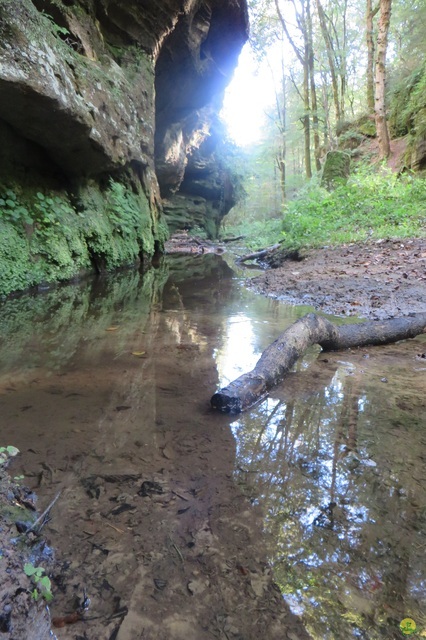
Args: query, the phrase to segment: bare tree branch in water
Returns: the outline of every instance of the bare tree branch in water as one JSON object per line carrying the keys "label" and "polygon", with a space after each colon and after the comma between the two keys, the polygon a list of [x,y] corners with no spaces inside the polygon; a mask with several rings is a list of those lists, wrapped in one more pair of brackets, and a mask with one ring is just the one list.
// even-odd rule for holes
{"label": "bare tree branch in water", "polygon": [[262,354],[252,371],[244,374],[213,395],[211,399],[212,407],[226,413],[239,413],[267,395],[268,391],[282,380],[294,364],[305,352],[310,345],[318,344],[326,351],[340,350],[369,345],[382,345],[413,337],[426,331],[426,313],[414,314],[412,316],[340,326],[335,325],[323,317],[310,313],[298,320],[279,336]]}

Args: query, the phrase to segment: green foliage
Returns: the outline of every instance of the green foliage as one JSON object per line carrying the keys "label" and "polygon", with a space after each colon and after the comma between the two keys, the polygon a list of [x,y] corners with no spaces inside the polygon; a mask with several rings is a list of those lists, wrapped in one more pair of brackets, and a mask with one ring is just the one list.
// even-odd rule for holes
{"label": "green foliage", "polygon": [[254,251],[270,246],[274,244],[281,239],[282,229],[283,224],[281,218],[271,218],[273,219],[261,220],[243,221],[233,225],[227,225],[226,230],[226,235],[235,236],[244,236],[244,245]]}
{"label": "green foliage", "polygon": [[0,466],[6,463],[10,458],[15,456],[19,453],[19,449],[11,445],[7,445],[9,446],[1,446],[0,449]]}
{"label": "green foliage", "polygon": [[82,191],[77,211],[65,192],[41,191],[12,185],[0,186],[0,295],[6,295],[38,284],[67,280],[95,268],[109,271],[121,266],[134,264],[142,254],[153,256],[155,242],[162,243],[168,234],[163,222],[152,220],[149,202],[142,189],[136,193],[126,184],[111,180],[107,189],[103,193],[96,184]]}
{"label": "green foliage", "polygon": [[51,30],[55,36],[66,36],[70,35],[70,33],[68,29],[64,27],[62,27],[56,23],[54,18],[49,14],[43,11],[42,10],[41,14],[47,21],[49,24]]}
{"label": "green foliage", "polygon": [[12,222],[23,222],[27,224],[32,224],[33,221],[27,208],[18,201],[16,193],[11,189],[0,190],[0,218]]}
{"label": "green foliage", "polygon": [[29,577],[30,577],[34,585],[34,588],[32,592],[32,596],[36,601],[41,597],[49,602],[54,598],[51,589],[51,581],[47,575],[43,575],[46,570],[42,567],[36,567],[31,563],[26,563],[24,566],[24,573]]}
{"label": "green foliage", "polygon": [[426,66],[424,64],[402,79],[391,95],[390,106],[390,114],[389,123],[393,136],[397,137],[402,136],[414,131],[416,129],[415,133],[420,136],[426,134]]}
{"label": "green foliage", "polygon": [[105,270],[111,270],[120,266],[133,264],[137,261],[142,252],[150,256],[154,254],[154,240],[151,217],[148,200],[143,192],[135,193],[129,188],[118,182],[111,180],[105,194],[101,194],[96,190],[91,189],[86,200],[86,214],[84,224],[85,236],[89,250],[92,255],[97,256]]}
{"label": "green foliage", "polygon": [[22,227],[18,228],[14,225],[5,221],[0,218],[0,295],[7,295],[14,291],[25,289],[35,284],[37,280],[37,269],[31,258],[29,242]]}
{"label": "green foliage", "polygon": [[331,193],[320,187],[315,180],[307,185],[296,200],[289,203],[285,208],[283,225],[284,245],[291,249],[306,246],[318,246],[365,240],[369,238],[410,237],[423,236],[425,232],[426,216],[426,181],[411,176],[399,177],[389,170],[375,171],[367,165],[359,168],[346,185],[341,185]]}
{"label": "green foliage", "polygon": [[162,220],[154,220],[154,238],[155,242],[162,246],[163,246],[166,241],[169,237],[170,233],[166,223]]}
{"label": "green foliage", "polygon": [[208,237],[208,233],[207,235],[206,229],[199,225],[194,225],[189,231],[189,235],[193,237],[199,237],[205,239],[209,238]]}

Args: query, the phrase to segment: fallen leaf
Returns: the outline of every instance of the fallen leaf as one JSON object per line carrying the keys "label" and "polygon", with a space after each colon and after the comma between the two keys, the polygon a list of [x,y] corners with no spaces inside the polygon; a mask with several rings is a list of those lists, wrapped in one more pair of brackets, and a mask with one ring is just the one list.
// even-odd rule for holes
{"label": "fallen leaf", "polygon": [[187,588],[190,594],[193,595],[197,595],[201,594],[207,589],[210,584],[208,580],[209,579],[200,579],[196,580],[192,580],[187,583]]}
{"label": "fallen leaf", "polygon": [[144,351],[136,351],[132,352],[132,355],[137,357],[141,357],[145,355],[147,353]]}
{"label": "fallen leaf", "polygon": [[174,457],[173,452],[173,451],[167,444],[162,448],[161,449],[162,453],[165,458],[170,460],[171,459]]}
{"label": "fallen leaf", "polygon": [[106,331],[115,331],[120,327],[116,326],[112,326],[108,328],[107,327]]}
{"label": "fallen leaf", "polygon": [[167,581],[160,579],[156,578],[158,579],[154,579],[154,583],[156,588],[160,590],[164,590],[167,585]]}

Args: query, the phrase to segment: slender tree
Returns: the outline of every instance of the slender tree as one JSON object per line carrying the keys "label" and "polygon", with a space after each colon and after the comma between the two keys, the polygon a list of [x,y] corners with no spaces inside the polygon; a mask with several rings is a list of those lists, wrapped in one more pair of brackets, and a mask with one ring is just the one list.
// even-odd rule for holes
{"label": "slender tree", "polygon": [[303,69],[303,90],[302,94],[303,98],[304,110],[302,121],[304,133],[305,163],[305,171],[307,179],[312,178],[311,151],[310,112],[309,44],[309,37],[306,16],[306,6],[304,0],[296,6],[295,0],[291,0],[298,29],[300,33],[302,41],[300,47],[290,33],[279,4],[279,0],[274,0],[277,13],[280,22],[284,33]]}
{"label": "slender tree", "polygon": [[316,0],[316,4],[320,26],[326,49],[331,79],[336,123],[337,125],[344,117],[344,112],[341,95],[342,91],[339,88],[339,59],[338,44],[332,36],[332,32],[336,33],[335,27],[329,26],[331,22],[325,12],[320,0]]}
{"label": "slender tree", "polygon": [[366,34],[367,56],[367,68],[366,72],[367,86],[367,107],[369,113],[374,113],[375,108],[374,89],[374,16],[379,12],[380,5],[378,4],[373,8],[372,0],[366,0]]}
{"label": "slender tree", "polygon": [[278,149],[276,155],[276,165],[279,172],[282,201],[285,202],[286,198],[286,160],[287,146],[286,139],[287,117],[287,106],[286,102],[287,98],[286,79],[283,59],[282,58],[281,71],[281,101],[276,93],[277,115],[278,115],[277,124],[279,132],[279,140]]}
{"label": "slender tree", "polygon": [[308,36],[308,62],[310,82],[311,102],[314,145],[314,154],[316,170],[321,171],[320,152],[319,121],[318,114],[317,93],[315,79],[314,57],[313,42],[313,36],[312,19],[310,7],[310,0],[307,0],[306,5],[307,28]]}
{"label": "slender tree", "polygon": [[386,80],[386,58],[388,39],[391,11],[391,4],[392,0],[380,0],[380,13],[378,25],[376,66],[375,71],[375,118],[377,135],[379,147],[379,158],[386,159],[390,154],[390,140],[388,127],[386,117],[386,100],[385,96]]}

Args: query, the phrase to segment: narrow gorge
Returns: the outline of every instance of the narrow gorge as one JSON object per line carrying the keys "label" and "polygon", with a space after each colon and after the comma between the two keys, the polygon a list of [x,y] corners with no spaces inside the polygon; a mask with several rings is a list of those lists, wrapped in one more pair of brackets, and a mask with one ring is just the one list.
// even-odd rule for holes
{"label": "narrow gorge", "polygon": [[109,0],[0,0],[0,208],[0,297],[35,287],[44,288],[55,282],[75,279],[86,273],[99,273],[150,261],[155,252],[161,249],[170,231],[201,226],[214,239],[221,219],[235,203],[235,177],[225,163],[223,128],[218,117],[225,88],[231,78],[239,53],[249,33],[246,0],[167,0],[160,2]]}

